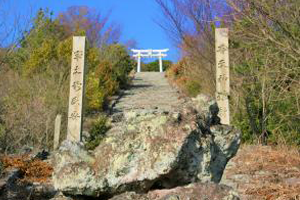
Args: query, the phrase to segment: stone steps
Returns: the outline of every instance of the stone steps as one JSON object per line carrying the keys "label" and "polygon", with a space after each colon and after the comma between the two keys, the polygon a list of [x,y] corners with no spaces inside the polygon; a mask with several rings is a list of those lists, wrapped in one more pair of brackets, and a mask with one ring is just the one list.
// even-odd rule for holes
{"label": "stone steps", "polygon": [[184,101],[183,99],[179,99],[179,95],[177,91],[173,88],[170,85],[165,77],[165,73],[155,72],[143,72],[139,73],[136,73],[134,78],[132,84],[131,88],[125,92],[123,96],[115,105],[113,109],[113,113],[123,112],[130,110],[151,109],[155,109],[161,111],[170,111],[174,107],[181,105]]}

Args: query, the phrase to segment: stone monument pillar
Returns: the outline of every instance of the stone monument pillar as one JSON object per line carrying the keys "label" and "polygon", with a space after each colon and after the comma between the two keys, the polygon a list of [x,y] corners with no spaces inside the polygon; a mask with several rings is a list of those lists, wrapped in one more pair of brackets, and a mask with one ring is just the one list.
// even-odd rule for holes
{"label": "stone monument pillar", "polygon": [[83,99],[84,89],[85,55],[85,37],[73,37],[73,47],[71,67],[70,80],[70,92],[69,101],[68,122],[67,135],[67,139],[71,141],[80,142],[82,138],[82,117]]}
{"label": "stone monument pillar", "polygon": [[227,28],[217,28],[215,32],[216,47],[216,98],[218,105],[220,109],[219,116],[221,119],[221,123],[224,124],[230,124],[230,115],[229,104],[230,86],[230,82],[229,59],[229,49],[228,34],[229,32]]}

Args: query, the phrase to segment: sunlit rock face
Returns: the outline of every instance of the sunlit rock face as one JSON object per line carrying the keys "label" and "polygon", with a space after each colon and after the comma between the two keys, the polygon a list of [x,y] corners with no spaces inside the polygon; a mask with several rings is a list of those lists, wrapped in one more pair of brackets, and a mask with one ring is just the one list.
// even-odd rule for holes
{"label": "sunlit rock face", "polygon": [[106,137],[90,156],[79,143],[64,142],[59,150],[53,157],[55,163],[53,181],[56,189],[68,194],[91,196],[112,196],[125,192],[133,191],[139,193],[157,189],[168,189],[199,182],[219,182],[222,176],[223,171],[229,159],[235,155],[239,147],[240,141],[240,132],[232,127],[219,124],[220,120],[217,116],[218,109],[215,101],[204,96],[200,96],[192,101],[170,111],[150,110],[134,110],[124,113],[123,121],[109,131]]}
{"label": "sunlit rock face", "polygon": [[239,200],[238,195],[229,187],[223,185],[219,185],[211,183],[194,183],[183,187],[178,187],[171,189],[154,190],[149,192],[145,194],[138,194],[134,192],[128,192],[115,196],[109,200],[185,200],[189,199],[202,200]]}

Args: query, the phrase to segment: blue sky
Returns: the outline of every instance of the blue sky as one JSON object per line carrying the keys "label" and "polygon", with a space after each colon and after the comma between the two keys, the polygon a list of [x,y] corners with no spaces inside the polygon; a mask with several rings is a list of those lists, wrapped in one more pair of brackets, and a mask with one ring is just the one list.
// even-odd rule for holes
{"label": "blue sky", "polygon": [[169,56],[165,59],[169,59],[175,61],[177,60],[177,53],[171,42],[163,30],[155,23],[155,19],[160,20],[162,16],[159,8],[156,4],[154,0],[3,0],[9,2],[11,13],[16,12],[22,12],[26,17],[30,13],[39,9],[40,8],[48,8],[56,14],[62,11],[66,11],[69,6],[87,6],[105,13],[112,9],[111,20],[121,25],[123,34],[121,39],[124,41],[131,39],[135,39],[137,42],[137,47],[149,49],[150,48],[170,48]]}

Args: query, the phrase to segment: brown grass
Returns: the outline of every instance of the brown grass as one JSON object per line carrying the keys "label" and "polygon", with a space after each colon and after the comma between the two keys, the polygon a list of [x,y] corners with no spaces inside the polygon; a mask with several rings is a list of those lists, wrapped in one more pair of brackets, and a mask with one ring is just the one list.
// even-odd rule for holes
{"label": "brown grass", "polygon": [[30,160],[29,155],[20,155],[16,156],[1,156],[1,162],[2,162],[5,169],[15,168],[20,169],[22,174],[24,175],[21,181],[34,182],[38,182],[43,183],[48,181],[51,176],[53,169],[50,164],[44,161],[36,159],[31,159]]}
{"label": "brown grass", "polygon": [[[261,199],[268,200],[296,200],[300,199],[300,153],[296,148],[286,147],[281,147],[245,146],[241,148],[238,154],[232,161],[236,164],[225,172],[225,176],[238,184],[238,188],[237,189],[245,199],[253,199],[257,200]],[[230,178],[235,175],[241,175],[238,181]]]}

